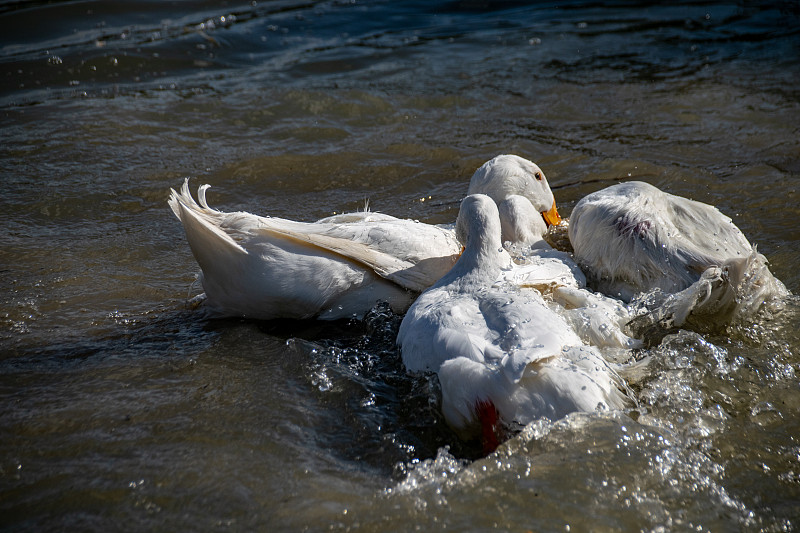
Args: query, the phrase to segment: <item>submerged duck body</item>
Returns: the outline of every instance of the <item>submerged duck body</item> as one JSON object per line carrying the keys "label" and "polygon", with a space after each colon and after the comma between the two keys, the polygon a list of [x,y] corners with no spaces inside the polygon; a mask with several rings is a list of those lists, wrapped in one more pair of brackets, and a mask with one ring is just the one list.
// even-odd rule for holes
{"label": "submerged duck body", "polygon": [[647,183],[634,181],[615,185],[586,196],[576,205],[570,218],[569,235],[576,260],[594,285],[604,293],[627,301],[638,294],[658,289],[669,295],[675,295],[667,303],[678,326],[691,314],[709,316],[723,322],[735,315],[746,315],[755,312],[766,299],[787,294],[786,287],[768,271],[766,257],[757,252],[733,221],[713,206],[666,193]]}
{"label": "submerged duck body", "polygon": [[538,291],[522,290],[496,283],[502,270],[509,268],[511,258],[501,245],[500,219],[496,204],[486,195],[470,195],[463,201],[457,222],[457,232],[465,244],[465,250],[452,270],[416,300],[402,321],[397,340],[407,370],[413,372],[431,371],[437,373],[442,387],[442,410],[446,420],[456,430],[467,438],[484,427],[494,412],[504,424],[525,424],[541,417],[558,419],[571,412],[623,408],[627,399],[620,391],[621,381],[596,350],[585,345],[566,321],[549,307]]}
{"label": "submerged duck body", "polygon": [[[451,227],[426,224],[378,213],[347,213],[308,223],[238,212],[226,213],[210,208],[204,196],[208,186],[200,187],[196,202],[185,182],[179,193],[173,189],[169,202],[171,209],[183,224],[192,252],[201,268],[206,307],[219,316],[241,316],[260,319],[287,318],[309,318],[332,319],[361,317],[379,301],[387,301],[395,312],[404,312],[416,295],[448,272],[455,262],[461,248]],[[487,162],[475,172],[469,188],[517,191],[526,194],[530,202],[555,222],[559,221],[552,193],[541,169],[533,163],[515,155],[500,155]]]}

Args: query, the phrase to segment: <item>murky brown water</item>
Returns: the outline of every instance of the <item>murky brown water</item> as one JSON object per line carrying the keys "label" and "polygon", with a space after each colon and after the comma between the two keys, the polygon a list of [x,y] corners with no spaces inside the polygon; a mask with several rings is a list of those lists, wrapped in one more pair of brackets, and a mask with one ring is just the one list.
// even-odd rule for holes
{"label": "murky brown water", "polygon": [[0,221],[0,527],[4,530],[400,530],[446,528],[457,530],[795,530],[800,522],[800,345],[798,303],[792,298],[783,314],[713,336],[681,331],[640,356],[655,355],[656,364],[631,382],[642,405],[628,414],[571,417],[558,423],[533,425],[485,460],[448,431],[437,409],[435,380],[406,376],[393,343],[399,319],[377,310],[365,323],[217,322],[186,306],[197,269],[180,226],[165,204],[170,187],[211,183],[208,199],[216,207],[307,220],[362,207],[428,222],[452,222],[474,168],[497,153],[515,153],[535,161],[545,170],[564,216],[583,195],[619,180],[638,178],[680,195],[714,204],[729,215],[770,260],[772,270],[794,294],[800,291],[797,183],[800,176],[800,22],[795,4],[686,4],[676,7],[501,4],[485,10],[480,3],[298,3],[294,2],[147,4],[23,2],[0,7]]}

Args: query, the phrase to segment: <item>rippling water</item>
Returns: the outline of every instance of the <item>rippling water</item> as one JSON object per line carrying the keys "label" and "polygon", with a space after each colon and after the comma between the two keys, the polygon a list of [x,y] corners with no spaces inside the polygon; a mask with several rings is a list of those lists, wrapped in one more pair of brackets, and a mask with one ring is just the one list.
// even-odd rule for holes
{"label": "rippling water", "polygon": [[438,411],[436,380],[406,375],[393,344],[400,318],[377,307],[363,323],[213,321],[185,304],[200,289],[194,282],[197,270],[181,228],[166,206],[169,189],[191,176],[193,186],[209,182],[211,205],[303,220],[360,208],[368,197],[373,210],[430,222],[452,222],[474,168],[497,153],[515,153],[538,162],[546,172],[564,216],[582,196],[618,180],[641,179],[680,195],[714,204],[734,219],[793,293],[800,291],[797,185],[800,172],[800,11],[794,2],[750,3],[684,2],[677,4],[468,2],[7,2],[0,4],[0,221],[0,526],[4,530],[398,530],[446,528],[457,530],[796,530],[800,522],[800,306],[792,296],[783,313],[712,335],[679,330],[635,357],[654,360],[646,370],[628,377],[641,405],[627,414],[575,415],[559,422],[532,424],[487,459],[449,432]]}

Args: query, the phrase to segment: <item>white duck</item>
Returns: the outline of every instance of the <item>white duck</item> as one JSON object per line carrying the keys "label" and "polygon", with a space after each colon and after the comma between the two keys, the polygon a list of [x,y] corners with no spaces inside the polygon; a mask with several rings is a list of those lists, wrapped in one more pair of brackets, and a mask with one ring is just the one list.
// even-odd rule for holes
{"label": "white duck", "polygon": [[438,374],[442,390],[442,411],[447,422],[465,438],[482,429],[485,451],[497,446],[497,424],[525,424],[541,417],[558,419],[572,412],[622,408],[628,403],[620,388],[625,385],[595,349],[585,346],[567,322],[550,309],[537,291],[517,291],[512,287],[494,286],[502,270],[511,266],[511,256],[501,247],[501,232],[498,207],[487,195],[471,195],[463,200],[455,229],[466,248],[452,270],[418,298],[402,321],[397,338],[407,370],[413,372],[432,371]]}
{"label": "white duck", "polygon": [[[185,182],[180,192],[172,191],[169,205],[183,224],[192,251],[201,268],[207,308],[219,316],[242,316],[261,319],[286,318],[309,318],[334,319],[362,316],[379,301],[387,301],[396,312],[404,312],[415,296],[408,291],[419,292],[431,285],[452,267],[460,250],[452,228],[425,224],[370,212],[339,215],[313,223],[305,223],[241,212],[225,213],[210,208],[205,197],[206,186],[200,187],[196,203]],[[542,170],[531,162],[513,155],[500,155],[477,169],[470,187],[500,190],[502,181],[508,190],[522,192],[555,222],[559,221],[553,196]]]}
{"label": "white duck", "polygon": [[571,214],[568,232],[577,262],[601,292],[628,300],[637,294],[657,289],[672,295],[657,310],[657,318],[678,326],[682,325],[690,315],[699,316],[723,324],[734,316],[748,316],[755,312],[766,299],[787,295],[788,290],[768,271],[766,258],[758,253],[732,221],[713,206],[666,193],[647,183],[634,181],[615,185],[589,195],[578,202]]}

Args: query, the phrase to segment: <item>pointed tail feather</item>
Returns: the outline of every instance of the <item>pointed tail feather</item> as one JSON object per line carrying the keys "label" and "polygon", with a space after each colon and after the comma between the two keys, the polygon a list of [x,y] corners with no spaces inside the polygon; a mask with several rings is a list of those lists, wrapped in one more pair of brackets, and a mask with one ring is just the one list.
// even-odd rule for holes
{"label": "pointed tail feather", "polygon": [[168,203],[171,209],[177,218],[181,218],[179,206],[177,205],[182,204],[197,214],[201,214],[207,216],[219,216],[221,212],[210,207],[207,202],[206,197],[206,192],[211,186],[207,184],[201,185],[198,189],[198,197],[199,203],[194,199],[190,192],[188,183],[190,178],[186,178],[183,183],[179,193],[175,189],[171,189],[171,194]]}
{"label": "pointed tail feather", "polygon": [[205,211],[214,211],[197,204],[189,192],[187,179],[179,193],[173,189],[168,203],[173,212],[183,225],[189,245],[196,260],[203,271],[204,279],[215,278],[215,272],[223,272],[231,270],[231,266],[236,264],[249,253],[213,222],[215,217],[210,217]]}

